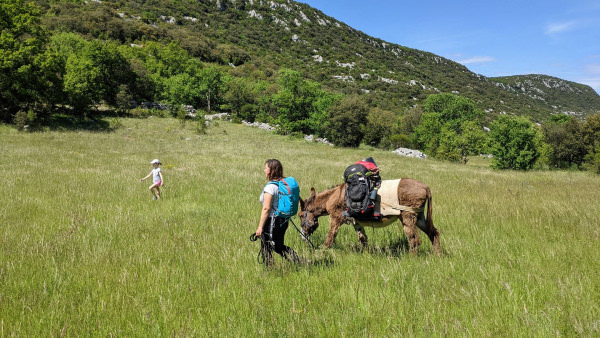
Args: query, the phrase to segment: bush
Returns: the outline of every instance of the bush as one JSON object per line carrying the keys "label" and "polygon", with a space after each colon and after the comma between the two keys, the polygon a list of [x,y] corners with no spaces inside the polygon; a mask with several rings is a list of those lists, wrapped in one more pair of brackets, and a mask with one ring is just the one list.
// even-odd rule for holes
{"label": "bush", "polygon": [[31,130],[32,125],[36,122],[37,118],[37,114],[34,111],[30,110],[28,112],[22,111],[17,112],[14,117],[13,122],[17,128],[17,129],[21,131],[26,130]]}
{"label": "bush", "polygon": [[385,111],[378,108],[374,108],[369,112],[368,119],[364,132],[364,136],[363,143],[376,147],[379,146],[384,138],[389,138],[393,130],[397,128],[397,117],[392,111]]}
{"label": "bush", "polygon": [[468,156],[479,154],[483,148],[486,136],[481,123],[483,112],[477,109],[469,99],[451,94],[433,94],[428,97],[424,106],[425,111],[420,117],[419,125],[414,128],[414,139],[419,148],[423,150],[428,154],[437,158],[454,161],[462,161],[466,163]]}
{"label": "bush", "polygon": [[587,167],[596,174],[600,175],[600,146],[597,146],[594,152],[589,153],[587,159]]}
{"label": "bush", "polygon": [[540,131],[525,117],[509,117],[505,115],[501,115],[496,121],[491,124],[489,136],[489,146],[491,154],[494,155],[491,166],[496,169],[507,169],[528,170],[532,168],[540,155],[539,148],[542,141],[542,136]]}
{"label": "bush", "polygon": [[[444,126],[441,131],[439,139],[439,145],[435,154],[435,157],[442,160],[446,160],[455,162],[461,160],[460,145],[461,142],[460,137],[453,129],[447,126]],[[466,159],[464,161],[466,164]]]}
{"label": "bush", "polygon": [[[563,115],[554,115],[550,122],[543,126],[543,130],[546,142],[550,145],[552,150],[549,157],[550,165],[561,168],[570,168],[572,164],[576,164],[578,168],[580,168],[587,153],[586,145],[584,143],[584,138],[581,124],[574,118]],[[564,116],[567,118],[557,119],[560,116]]]}
{"label": "bush", "polygon": [[384,138],[380,144],[381,147],[385,149],[395,149],[403,147],[404,148],[414,148],[414,145],[412,141],[410,136],[403,134],[393,134],[388,137]]}
{"label": "bush", "polygon": [[207,133],[208,126],[206,121],[203,115],[197,115],[196,120],[197,120],[196,125],[196,129],[195,131],[197,134],[204,135]]}
{"label": "bush", "polygon": [[363,139],[363,132],[368,112],[368,106],[355,95],[344,98],[339,105],[332,107],[329,113],[329,117],[326,123],[327,137],[335,146],[350,147],[358,147]]}

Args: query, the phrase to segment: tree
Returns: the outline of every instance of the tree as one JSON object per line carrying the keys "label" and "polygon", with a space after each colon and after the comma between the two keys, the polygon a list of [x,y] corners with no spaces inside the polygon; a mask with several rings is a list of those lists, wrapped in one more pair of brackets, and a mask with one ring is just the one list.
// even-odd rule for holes
{"label": "tree", "polygon": [[487,134],[483,129],[479,121],[464,121],[461,125],[461,137],[459,146],[461,157],[461,159],[465,164],[468,156],[477,155],[484,153],[487,140]]}
{"label": "tree", "polygon": [[300,72],[288,69],[281,69],[279,73],[279,77],[277,82],[279,86],[279,91],[272,96],[272,104],[276,111],[275,123],[279,124],[279,132],[288,133],[300,132],[306,134],[311,134],[315,133],[319,135],[323,133],[322,127],[326,120],[329,107],[337,100],[337,96],[326,92],[321,89],[321,85],[315,82],[305,80]]}
{"label": "tree", "polygon": [[0,4],[0,120],[8,121],[19,109],[28,109],[52,101],[58,87],[60,87],[60,78],[54,73],[61,66],[54,54],[46,52],[47,34],[40,22],[41,12],[33,2],[26,2],[22,0],[3,0]]}
{"label": "tree", "polygon": [[143,54],[139,56],[144,57],[144,62],[147,69],[154,74],[159,77],[165,78],[185,72],[189,65],[190,61],[190,57],[188,52],[179,46],[179,44],[175,42],[170,42],[169,44],[165,45],[155,42],[147,42],[143,50]]}
{"label": "tree", "polygon": [[93,41],[88,55],[94,64],[98,69],[98,73],[100,77],[99,82],[95,84],[98,91],[100,91],[101,99],[110,105],[115,106],[117,93],[121,84],[128,84],[133,82],[134,77],[133,73],[129,67],[129,63],[119,51],[118,46],[115,42],[99,42]]}
{"label": "tree", "polygon": [[182,73],[170,77],[164,81],[165,90],[164,95],[166,99],[172,106],[187,105],[198,106],[203,99],[203,95],[201,86],[200,79],[192,76],[186,73]]}
{"label": "tree", "polygon": [[379,146],[382,140],[390,137],[393,131],[397,126],[398,119],[395,113],[378,108],[374,108],[369,111],[367,122],[364,132],[364,137],[363,142],[369,145],[375,146]]}
{"label": "tree", "polygon": [[439,146],[439,137],[442,129],[441,114],[434,112],[424,113],[421,117],[419,124],[415,129],[413,136],[416,143],[420,149],[433,156],[435,155]]}
{"label": "tree", "polygon": [[200,87],[204,97],[208,113],[210,113],[212,108],[210,107],[220,104],[222,100],[222,96],[224,88],[224,81],[223,74],[214,66],[211,66],[204,68],[199,72],[198,76],[200,79]]}
{"label": "tree", "polygon": [[462,160],[465,164],[469,155],[477,155],[483,147],[485,136],[482,124],[483,112],[477,109],[469,99],[451,94],[434,94],[427,97],[424,106],[424,112],[421,117],[418,125],[414,130],[413,138],[418,146],[428,154],[438,158],[456,161]]}
{"label": "tree", "polygon": [[85,111],[95,102],[99,101],[101,97],[101,93],[95,87],[96,83],[100,81],[100,77],[99,70],[94,66],[93,62],[90,58],[82,57],[73,54],[67,58],[65,70],[64,83],[65,92],[68,98],[68,103],[77,111]]}
{"label": "tree", "polygon": [[435,153],[436,158],[455,162],[460,160],[461,156],[459,148],[461,141],[461,137],[455,131],[455,130],[448,125],[444,125],[440,131],[438,146]]}
{"label": "tree", "polygon": [[600,174],[600,114],[596,114],[588,117],[582,127],[583,142],[587,150],[586,161],[588,165],[595,173]]}
{"label": "tree", "polygon": [[545,137],[545,141],[552,148],[549,158],[549,164],[561,168],[567,168],[574,164],[580,168],[584,160],[587,150],[584,141],[581,124],[574,118],[564,115],[553,115],[549,122],[544,125],[542,129]]}
{"label": "tree", "polygon": [[308,128],[307,123],[310,116],[310,99],[305,91],[306,83],[300,72],[288,69],[281,69],[279,72],[279,77],[277,81],[280,89],[272,98],[273,104],[276,109],[276,122],[280,127],[280,132],[288,133],[293,132],[307,132]]}
{"label": "tree", "polygon": [[225,109],[230,111],[241,119],[253,122],[255,117],[256,109],[256,95],[252,90],[253,85],[248,79],[235,77],[227,82],[223,98],[224,103],[222,107]]}
{"label": "tree", "polygon": [[538,148],[542,138],[541,132],[525,117],[510,117],[502,114],[498,119],[491,124],[489,135],[489,148],[493,156],[491,166],[496,169],[505,169],[528,170],[532,168],[540,154]]}
{"label": "tree", "polygon": [[82,49],[70,54],[66,57],[66,62],[64,80],[64,89],[70,104],[78,111],[85,111],[92,105],[103,100],[110,105],[117,106],[117,97],[121,84],[129,84],[134,81],[134,77],[127,61],[120,53],[115,43],[92,41],[81,43]]}
{"label": "tree", "polygon": [[358,147],[363,139],[363,132],[368,113],[368,107],[365,103],[361,101],[357,95],[352,95],[342,99],[338,105],[332,106],[329,112],[328,120],[326,124],[327,136],[336,146],[351,147]]}
{"label": "tree", "polygon": [[401,119],[400,124],[400,131],[402,134],[409,135],[413,134],[413,133],[419,124],[423,114],[423,110],[422,106],[417,105],[417,106],[412,107],[405,112]]}
{"label": "tree", "polygon": [[452,128],[457,131],[462,123],[466,121],[480,120],[484,115],[483,111],[476,109],[472,101],[467,98],[446,93],[444,94],[433,94],[428,96],[424,104],[424,109],[425,113],[436,113],[440,114],[439,118],[441,123],[445,124],[449,123]]}

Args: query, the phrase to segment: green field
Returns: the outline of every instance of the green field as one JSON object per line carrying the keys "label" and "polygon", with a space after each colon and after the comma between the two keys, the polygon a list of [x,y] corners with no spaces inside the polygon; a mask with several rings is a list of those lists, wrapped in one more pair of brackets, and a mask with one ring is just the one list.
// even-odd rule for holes
{"label": "green field", "polygon": [[[589,173],[492,171],[481,158],[464,165],[400,157],[390,152],[368,149],[340,149],[225,122],[210,127],[206,135],[196,134],[194,122],[183,127],[178,120],[153,118],[108,120],[117,128],[106,131],[71,130],[24,133],[0,125],[0,336],[484,336],[600,336],[600,178]],[[416,255],[410,255],[402,228],[396,224],[383,229],[367,230],[369,249],[361,253],[352,226],[343,226],[332,249],[311,250],[291,226],[285,241],[309,262],[297,268],[277,257],[272,270],[257,263],[258,242],[249,242],[249,235],[256,229],[260,210],[259,193],[265,182],[263,171],[264,160],[275,157],[282,161],[285,174],[297,177],[304,198],[312,185],[318,192],[341,182],[344,167],[366,156],[373,156],[381,167],[383,179],[411,177],[429,184],[433,194],[433,220],[440,232],[443,255],[435,255],[426,236],[421,232],[422,245]],[[151,181],[138,182],[152,170],[149,163],[154,157],[162,160],[165,180],[162,201],[153,201],[147,189]],[[325,217],[311,240],[322,245],[329,223]]]}

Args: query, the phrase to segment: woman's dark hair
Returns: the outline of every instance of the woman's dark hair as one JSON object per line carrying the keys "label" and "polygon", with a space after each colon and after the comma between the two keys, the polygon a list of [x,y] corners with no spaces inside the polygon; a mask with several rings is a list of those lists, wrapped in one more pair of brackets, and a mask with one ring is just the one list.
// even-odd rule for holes
{"label": "woman's dark hair", "polygon": [[265,162],[265,164],[269,167],[270,171],[268,179],[271,180],[279,180],[283,178],[283,169],[282,165],[279,160],[275,159],[270,159]]}

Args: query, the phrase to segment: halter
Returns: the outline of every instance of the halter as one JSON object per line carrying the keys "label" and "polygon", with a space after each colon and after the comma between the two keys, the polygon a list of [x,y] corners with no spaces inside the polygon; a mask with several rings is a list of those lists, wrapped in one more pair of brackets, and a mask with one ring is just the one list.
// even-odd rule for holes
{"label": "halter", "polygon": [[[304,237],[304,233],[303,229],[304,227],[309,228],[313,228],[309,225],[307,220],[308,208],[305,208],[304,213],[304,217],[301,219],[303,219],[301,223],[301,233]],[[314,217],[313,221],[313,225],[314,227],[318,227],[319,226],[318,217]]]}

